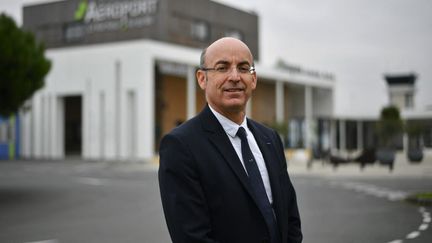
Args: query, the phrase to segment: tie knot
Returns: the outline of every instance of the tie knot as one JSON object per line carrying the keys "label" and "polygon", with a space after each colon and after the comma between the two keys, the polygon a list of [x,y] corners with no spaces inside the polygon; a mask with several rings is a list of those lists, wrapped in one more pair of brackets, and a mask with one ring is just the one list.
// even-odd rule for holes
{"label": "tie knot", "polygon": [[247,134],[246,133],[245,129],[243,127],[239,127],[239,128],[237,132],[237,136],[242,140],[246,139]]}

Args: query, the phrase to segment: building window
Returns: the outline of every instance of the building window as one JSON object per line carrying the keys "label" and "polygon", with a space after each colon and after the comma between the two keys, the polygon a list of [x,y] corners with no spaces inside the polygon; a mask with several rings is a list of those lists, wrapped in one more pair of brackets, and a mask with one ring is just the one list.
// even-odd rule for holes
{"label": "building window", "polygon": [[413,94],[405,94],[405,108],[413,108],[414,106],[413,98]]}
{"label": "building window", "polygon": [[206,22],[202,21],[195,21],[197,22],[192,22],[191,29],[191,34],[192,38],[193,38],[200,41],[205,41],[209,40],[209,35],[210,31],[209,30],[209,26]]}

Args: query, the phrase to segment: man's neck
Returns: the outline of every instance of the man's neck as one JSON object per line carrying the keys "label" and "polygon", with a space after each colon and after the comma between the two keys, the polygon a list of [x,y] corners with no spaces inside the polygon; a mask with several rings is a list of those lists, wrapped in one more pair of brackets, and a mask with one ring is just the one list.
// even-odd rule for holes
{"label": "man's neck", "polygon": [[246,114],[245,109],[241,110],[225,111],[218,109],[213,106],[209,104],[209,107],[223,116],[230,120],[239,125],[241,125],[245,118]]}

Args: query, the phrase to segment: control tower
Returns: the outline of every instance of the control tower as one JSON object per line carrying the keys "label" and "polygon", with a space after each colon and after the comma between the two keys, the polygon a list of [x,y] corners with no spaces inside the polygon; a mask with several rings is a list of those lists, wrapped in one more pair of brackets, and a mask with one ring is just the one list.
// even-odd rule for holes
{"label": "control tower", "polygon": [[388,85],[388,88],[390,104],[395,106],[402,110],[410,110],[414,109],[415,82],[417,77],[413,72],[409,74],[395,75],[385,75],[385,78]]}

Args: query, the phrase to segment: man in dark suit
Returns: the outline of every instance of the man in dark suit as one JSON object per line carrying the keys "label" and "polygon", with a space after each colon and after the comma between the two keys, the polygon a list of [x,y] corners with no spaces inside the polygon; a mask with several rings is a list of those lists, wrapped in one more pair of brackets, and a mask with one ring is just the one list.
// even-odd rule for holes
{"label": "man in dark suit", "polygon": [[159,180],[162,203],[169,232],[174,243],[296,243],[303,241],[295,191],[288,175],[284,151],[280,138],[275,131],[246,118],[246,104],[257,84],[257,78],[253,64],[253,57],[248,47],[242,41],[232,38],[223,38],[216,41],[203,51],[201,58],[201,65],[196,74],[199,86],[205,91],[207,105],[200,114],[176,128],[163,138],[160,147],[160,157]]}

